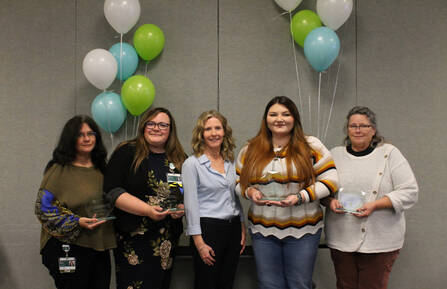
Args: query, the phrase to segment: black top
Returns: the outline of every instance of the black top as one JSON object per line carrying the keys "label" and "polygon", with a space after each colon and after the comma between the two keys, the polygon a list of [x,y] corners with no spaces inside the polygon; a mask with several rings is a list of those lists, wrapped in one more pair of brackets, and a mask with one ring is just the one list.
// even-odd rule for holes
{"label": "black top", "polygon": [[363,151],[357,152],[353,150],[351,145],[348,145],[346,148],[348,153],[350,153],[350,154],[358,157],[363,156],[365,156],[371,153],[375,148],[375,146],[371,145]]}
{"label": "black top", "polygon": [[[126,192],[152,205],[160,205],[166,198],[170,190],[169,185],[166,181],[166,174],[170,172],[168,160],[165,153],[150,153],[142,162],[135,173],[132,164],[135,153],[135,146],[128,144],[117,149],[112,155],[105,172],[103,188],[107,199],[113,204],[122,193]],[[115,208],[115,226],[118,231],[123,232],[132,232],[138,229],[144,228],[148,231],[153,231],[158,229],[167,225],[175,231],[174,235],[180,236],[183,230],[181,219],[172,219],[169,215],[163,220],[157,222],[147,217],[143,217],[131,214]],[[173,173],[179,173],[175,168]]]}

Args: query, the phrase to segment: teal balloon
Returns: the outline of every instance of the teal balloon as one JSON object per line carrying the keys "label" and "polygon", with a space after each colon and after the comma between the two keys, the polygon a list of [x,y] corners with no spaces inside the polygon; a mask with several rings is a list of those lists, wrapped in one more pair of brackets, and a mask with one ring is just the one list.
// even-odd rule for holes
{"label": "teal balloon", "polygon": [[91,106],[91,111],[93,118],[100,127],[106,131],[110,133],[114,133],[121,127],[125,120],[127,116],[127,111],[123,104],[119,95],[113,92],[108,92],[106,91],[96,96]]}
{"label": "teal balloon", "polygon": [[117,73],[116,78],[122,81],[127,79],[134,74],[138,66],[138,55],[134,47],[128,43],[122,41],[122,48],[121,43],[117,43],[112,46],[108,51],[113,55],[116,60],[118,65],[118,69]]}
{"label": "teal balloon", "polygon": [[306,58],[312,67],[319,72],[327,70],[330,66],[337,58],[340,50],[340,41],[336,33],[332,30],[326,27],[321,27],[313,30],[308,34],[305,40],[304,45],[304,53]]}

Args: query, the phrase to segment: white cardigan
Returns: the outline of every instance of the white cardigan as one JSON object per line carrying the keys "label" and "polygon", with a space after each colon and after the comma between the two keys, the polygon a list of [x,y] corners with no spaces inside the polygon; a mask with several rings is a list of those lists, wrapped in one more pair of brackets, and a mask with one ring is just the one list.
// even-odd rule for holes
{"label": "white cardigan", "polygon": [[348,153],[345,147],[337,147],[331,150],[332,155],[339,175],[340,187],[349,192],[359,193],[363,190],[366,194],[366,202],[377,200],[385,196],[389,197],[393,205],[393,209],[383,209],[374,211],[369,217],[359,218],[349,214],[334,214],[328,207],[326,211],[325,228],[326,240],[329,247],[342,251],[368,253],[389,252],[402,248],[404,242],[405,226],[405,218],[404,211],[412,207],[418,201],[418,186],[414,175],[408,162],[398,149],[390,144],[383,144],[375,148],[373,152],[365,156],[356,157]]}

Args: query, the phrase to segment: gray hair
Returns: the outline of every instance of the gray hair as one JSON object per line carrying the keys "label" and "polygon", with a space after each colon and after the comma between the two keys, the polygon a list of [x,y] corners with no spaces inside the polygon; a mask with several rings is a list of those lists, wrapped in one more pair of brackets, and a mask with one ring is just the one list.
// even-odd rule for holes
{"label": "gray hair", "polygon": [[362,115],[366,116],[369,120],[372,126],[375,130],[376,132],[373,137],[371,142],[371,146],[375,146],[385,141],[384,137],[380,135],[380,134],[377,127],[376,115],[372,110],[367,107],[363,106],[355,106],[349,111],[347,116],[346,119],[346,123],[344,127],[344,131],[346,135],[344,142],[347,146],[351,144],[351,142],[347,133],[348,126],[350,117],[356,114]]}

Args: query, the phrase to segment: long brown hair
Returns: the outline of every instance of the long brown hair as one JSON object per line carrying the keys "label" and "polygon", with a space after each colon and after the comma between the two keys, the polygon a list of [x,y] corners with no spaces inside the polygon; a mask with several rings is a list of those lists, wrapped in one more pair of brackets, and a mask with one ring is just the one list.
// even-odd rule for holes
{"label": "long brown hair", "polygon": [[285,150],[286,155],[287,171],[289,179],[293,174],[292,165],[292,161],[296,169],[298,176],[301,176],[303,186],[307,187],[315,182],[315,176],[311,159],[311,149],[305,138],[302,128],[299,112],[294,102],[285,96],[276,96],[266,106],[259,132],[255,137],[248,141],[248,147],[243,160],[243,167],[240,176],[240,181],[243,191],[247,188],[251,180],[255,178],[261,178],[263,170],[274,157],[272,138],[272,134],[267,125],[267,118],[269,109],[275,104],[280,104],[286,107],[294,118],[294,123],[289,142]]}
{"label": "long brown hair", "polygon": [[136,172],[144,159],[149,155],[150,151],[149,145],[146,140],[144,136],[146,122],[156,117],[159,113],[163,113],[167,114],[170,120],[169,135],[167,140],[165,144],[165,150],[168,160],[174,164],[176,168],[180,171],[183,163],[186,158],[186,155],[180,142],[177,136],[175,121],[170,112],[165,108],[161,107],[157,107],[147,111],[141,118],[138,126],[138,130],[137,137],[131,140],[121,143],[118,147],[122,146],[126,144],[134,145],[136,148],[136,150],[132,165],[135,173]]}

